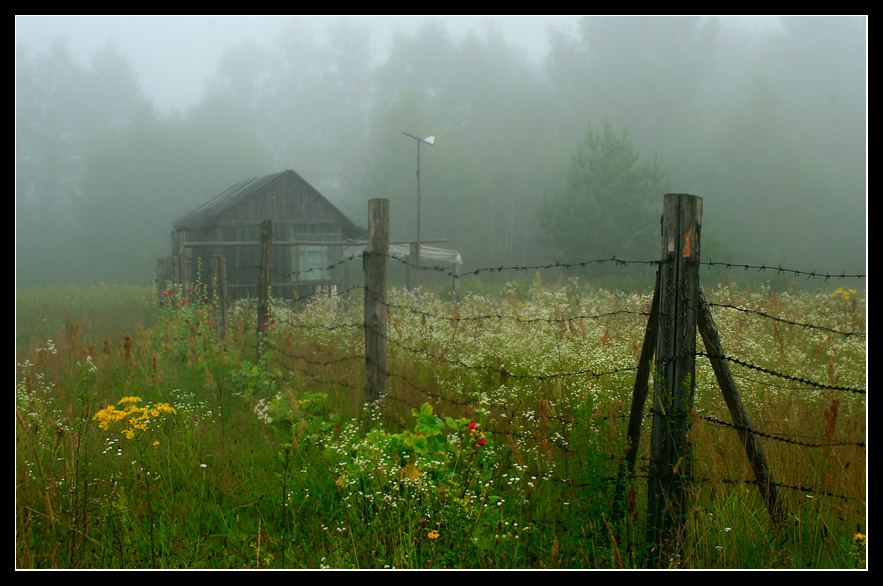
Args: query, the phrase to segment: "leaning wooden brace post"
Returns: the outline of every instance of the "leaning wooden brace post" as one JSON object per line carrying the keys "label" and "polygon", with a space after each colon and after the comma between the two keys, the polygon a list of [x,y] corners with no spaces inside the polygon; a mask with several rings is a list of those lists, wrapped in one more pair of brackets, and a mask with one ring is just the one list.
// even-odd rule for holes
{"label": "leaning wooden brace post", "polygon": [[387,365],[387,287],[389,244],[389,199],[373,199],[369,202],[369,224],[366,247],[362,257],[365,277],[364,313],[365,347],[366,398],[367,403],[374,403],[386,393]]}
{"label": "leaning wooden brace post", "polygon": [[658,323],[659,299],[659,271],[657,270],[655,286],[635,379],[627,433],[626,456],[620,471],[620,478],[616,488],[615,505],[613,520],[619,520],[623,518],[625,511],[624,495],[626,482],[634,473],[646,400],[649,391],[648,384],[651,367],[651,362],[655,351]]}
{"label": "leaning wooden brace post", "polygon": [[258,294],[257,339],[256,361],[259,361],[261,356],[264,332],[267,326],[268,319],[271,278],[272,250],[274,234],[272,220],[264,220],[261,225],[260,236],[260,260]]}
{"label": "leaning wooden brace post", "polygon": [[725,361],[723,348],[707,302],[703,293],[700,289],[699,300],[698,328],[705,345],[706,351],[727,406],[744,448],[770,515],[774,521],[779,522],[784,518],[775,483],[764,451],[757,435],[754,433],[748,413],[742,401],[735,382]]}
{"label": "leaning wooden brace post", "polygon": [[688,438],[695,383],[695,362],[699,275],[698,270],[702,199],[695,196],[683,194],[665,194],[662,223],[662,261],[659,268],[659,317],[657,337],[648,493],[647,528],[647,542],[655,546],[654,557],[657,562],[673,558],[678,552],[688,506],[688,492],[692,474],[692,456]]}

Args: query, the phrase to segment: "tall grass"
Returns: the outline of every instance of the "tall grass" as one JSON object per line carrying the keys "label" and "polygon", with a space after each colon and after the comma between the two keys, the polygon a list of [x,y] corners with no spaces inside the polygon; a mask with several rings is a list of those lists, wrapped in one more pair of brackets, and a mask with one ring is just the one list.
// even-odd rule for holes
{"label": "tall grass", "polygon": [[[202,291],[173,290],[157,297],[145,289],[97,288],[36,291],[17,297],[16,456],[16,563],[19,568],[637,568],[648,560],[643,535],[649,424],[645,426],[638,476],[625,481],[626,502],[616,510],[612,500],[618,477],[634,374],[650,302],[650,294],[626,294],[579,285],[575,280],[549,287],[538,280],[510,283],[494,294],[476,286],[456,305],[428,292],[392,290],[389,303],[389,393],[378,405],[363,406],[364,357],[361,298],[323,298],[294,304],[274,302],[258,355],[255,308],[244,302],[233,307],[223,339]],[[808,293],[722,286],[707,291],[727,353],[764,371],[732,365],[741,392],[764,443],[789,516],[782,526],[770,522],[735,432],[721,423],[729,420],[710,368],[698,359],[693,443],[696,481],[680,550],[666,565],[693,568],[850,568],[863,566],[866,506],[865,403],[863,394],[815,388],[803,381],[865,389],[865,337],[787,324],[812,323],[838,331],[865,332],[865,296],[848,290]]]}

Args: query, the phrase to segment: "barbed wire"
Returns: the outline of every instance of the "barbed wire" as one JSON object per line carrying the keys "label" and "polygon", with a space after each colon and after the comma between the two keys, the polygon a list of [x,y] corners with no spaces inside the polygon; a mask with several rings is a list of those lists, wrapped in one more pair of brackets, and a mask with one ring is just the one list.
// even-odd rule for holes
{"label": "barbed wire", "polygon": [[[623,266],[636,264],[651,265],[661,265],[669,260],[629,260],[617,259],[615,255],[610,258],[589,260],[576,263],[565,263],[557,261],[543,265],[485,267],[462,273],[455,273],[446,267],[438,266],[419,266],[397,256],[388,255],[390,259],[397,261],[413,269],[427,271],[431,270],[441,272],[452,277],[465,277],[483,272],[526,271],[545,270],[557,268],[568,270],[587,267],[591,265],[602,265],[606,263],[612,263],[618,266]],[[785,268],[780,265],[757,265],[716,262],[709,261],[696,263],[697,265],[710,267],[723,267],[730,270],[734,269],[753,270],[760,272],[774,271],[778,274],[787,274],[809,278],[821,278],[825,280],[855,278],[864,279],[867,275],[859,274],[834,274],[818,271],[807,271],[796,269]]]}
{"label": "barbed wire", "polygon": [[[451,271],[448,267],[416,265],[398,255],[386,254],[387,258],[403,264],[414,270],[433,271],[441,272],[455,278],[461,278],[486,272],[525,271],[545,270],[558,268],[568,270],[609,263],[619,266],[636,265],[661,265],[669,260],[631,260],[617,259],[615,255],[610,258],[595,259],[574,263],[566,263],[558,261],[541,265],[485,267],[462,273]],[[701,266],[725,268],[729,270],[740,269],[747,271],[752,270],[760,272],[771,271],[777,274],[791,275],[808,279],[821,278],[825,280],[862,279],[867,277],[863,274],[848,274],[844,271],[839,274],[819,271],[810,271],[788,268],[777,265],[758,265],[723,262],[707,261],[696,263]],[[339,266],[363,256],[364,250],[350,255],[326,266],[312,268],[284,273],[271,268],[272,273],[287,277],[315,272],[328,272]],[[227,268],[231,271],[254,269],[260,269],[260,265],[248,265]]]}
{"label": "barbed wire", "polygon": [[776,272],[778,274],[791,274],[795,276],[806,276],[807,279],[816,278],[822,278],[826,281],[832,279],[858,278],[863,279],[867,275],[859,274],[847,274],[844,272],[839,275],[816,271],[806,271],[784,268],[780,265],[776,266],[739,264],[734,263],[714,262],[709,261],[697,263],[700,265],[704,265],[710,268],[716,266],[724,267],[730,269],[756,270],[761,273],[768,270]]}
{"label": "barbed wire", "polygon": [[[291,277],[295,275],[308,274],[314,272],[328,272],[343,264],[362,257],[362,252],[342,258],[327,266],[314,267],[297,271],[286,272],[282,272],[271,267],[269,272],[284,277]],[[259,265],[250,265],[228,266],[227,271],[238,271],[251,269],[254,270],[260,270],[261,266]]]}
{"label": "barbed wire", "polygon": [[[365,290],[365,286],[361,284],[359,285],[354,285],[337,292],[331,292],[322,290],[300,295],[290,301],[294,303],[309,301],[313,298],[321,298],[323,297],[332,299],[342,297],[355,290]],[[320,283],[315,283],[316,285],[320,285]]]}
{"label": "barbed wire", "polygon": [[775,441],[807,447],[814,448],[821,448],[843,446],[857,447],[866,448],[865,442],[854,442],[826,441],[822,443],[811,443],[797,440],[771,433],[759,431],[749,427],[739,425],[703,415],[698,415],[699,418],[712,424],[743,431]]}
{"label": "barbed wire", "polygon": [[305,324],[287,323],[286,326],[291,328],[309,331],[314,330],[319,330],[334,331],[343,328],[347,328],[360,329],[364,328],[364,323],[361,322],[357,323],[342,323],[334,325],[317,324],[309,325]]}
{"label": "barbed wire", "polygon": [[448,267],[416,265],[398,256],[388,255],[389,258],[416,270],[440,272],[454,278],[463,278],[485,272],[491,273],[509,271],[521,272],[552,269],[557,268],[568,270],[587,267],[591,265],[602,265],[606,263],[613,263],[619,266],[623,266],[635,264],[654,265],[661,264],[668,261],[650,260],[624,260],[614,257],[607,259],[597,259],[574,263],[564,263],[557,261],[544,265],[513,266],[485,267],[462,273],[453,272]]}
{"label": "barbed wire", "polygon": [[338,267],[357,258],[362,259],[362,253],[357,253],[341,259],[325,267],[314,267],[298,271],[293,271],[288,273],[284,273],[271,269],[271,272],[286,277],[292,277],[295,275],[308,274],[315,271],[323,272],[329,272]]}
{"label": "barbed wire", "polygon": [[[846,500],[863,500],[862,497],[855,497],[843,495],[827,491],[813,489],[799,485],[793,485],[776,482],[775,484],[776,488],[798,491],[811,494]],[[705,477],[695,477],[694,481],[705,483],[715,483],[732,484],[761,485],[756,479],[716,479]]]}
{"label": "barbed wire", "polygon": [[629,367],[600,372],[596,372],[587,369],[563,373],[554,373],[546,375],[520,374],[512,373],[505,369],[505,365],[475,364],[469,364],[463,361],[434,354],[426,350],[410,347],[393,338],[380,334],[381,337],[408,352],[437,360],[447,364],[473,370],[479,370],[499,373],[504,382],[510,378],[536,380],[540,381],[551,380],[573,376],[587,375],[596,378],[626,372],[635,371],[636,367]]}
{"label": "barbed wire", "polygon": [[788,390],[792,391],[801,390],[805,390],[805,386],[790,386],[773,384],[766,381],[762,381],[745,376],[731,371],[732,377],[754,384],[776,389]]}
{"label": "barbed wire", "polygon": [[379,302],[387,307],[393,309],[402,309],[419,316],[455,323],[466,321],[477,321],[489,319],[512,320],[522,324],[541,323],[555,324],[583,320],[595,320],[622,315],[635,315],[650,316],[649,312],[629,310],[620,310],[594,315],[580,315],[569,317],[537,318],[527,318],[522,316],[501,314],[487,314],[475,316],[446,315],[434,314],[420,310],[408,305],[385,303]]}
{"label": "barbed wire", "polygon": [[847,337],[853,336],[862,337],[866,337],[866,334],[862,332],[845,332],[822,326],[788,320],[774,316],[761,311],[744,308],[729,304],[709,303],[707,304],[711,307],[719,307],[731,309],[745,313],[757,315],[772,320],[792,326],[796,326],[808,329],[814,329],[828,332]]}
{"label": "barbed wire", "polygon": [[698,350],[695,355],[711,358],[716,358],[726,360],[744,367],[762,372],[780,378],[797,382],[820,389],[844,391],[859,394],[866,394],[866,390],[852,387],[830,385],[798,377],[777,372],[767,368],[752,364],[740,359],[724,355],[710,354]]}
{"label": "barbed wire", "polygon": [[277,347],[276,350],[283,356],[290,359],[302,361],[303,363],[319,367],[323,367],[335,365],[351,361],[362,361],[365,357],[352,354],[338,358],[327,360],[313,360],[311,356],[293,354],[283,349]]}

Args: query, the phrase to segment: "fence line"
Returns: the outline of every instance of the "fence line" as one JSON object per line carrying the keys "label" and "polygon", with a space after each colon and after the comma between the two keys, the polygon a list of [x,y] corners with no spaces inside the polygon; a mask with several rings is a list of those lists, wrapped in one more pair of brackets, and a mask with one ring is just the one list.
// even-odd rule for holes
{"label": "fence line", "polygon": [[[433,314],[407,305],[384,303],[388,309],[402,309],[423,317],[455,323],[490,319],[503,320],[515,320],[522,324],[545,323],[572,323],[581,320],[594,320],[621,315],[635,315],[648,316],[649,312],[622,310],[604,314],[549,318],[531,318],[502,314],[488,314],[476,316],[448,315]],[[728,355],[713,355],[699,351],[696,355],[710,358],[714,357],[776,377],[821,389],[836,390],[865,395],[866,389],[845,386],[831,385],[781,373]],[[460,277],[485,271],[496,272],[507,270],[522,271],[555,268],[575,268],[608,262],[613,262],[621,266],[632,264],[661,264],[662,261],[627,261],[614,258],[600,259],[573,264],[557,263],[539,266],[486,268],[461,274]],[[846,332],[818,325],[784,319],[756,310],[723,303],[709,303],[713,307],[720,307],[755,315],[788,325],[828,332],[836,335],[866,337],[864,332]],[[724,266],[729,269],[736,268],[766,270],[827,279],[836,278],[865,278],[865,275],[832,275],[815,271],[802,271],[764,265],[740,265],[733,263],[719,263],[707,262],[702,264],[710,266]],[[608,373],[593,373],[589,371],[578,371],[573,373],[544,376],[515,375],[515,378],[535,378],[539,380],[585,374],[598,377]],[[390,258],[419,270],[433,270],[448,274],[452,274],[442,267],[419,267],[397,257],[386,255]],[[326,267],[309,269],[303,272],[328,270],[362,256],[353,255]],[[469,368],[493,370],[493,366],[460,364]],[[341,295],[359,289],[364,290],[364,286],[355,285],[337,295]],[[296,301],[304,301],[313,296],[324,296],[323,292],[301,297]],[[349,324],[350,327],[360,327],[364,324]],[[431,355],[427,350],[416,350],[427,355]],[[316,326],[329,330],[335,329],[326,326]],[[416,349],[403,347],[413,353]],[[400,345],[397,341],[387,338],[395,344]]]}
{"label": "fence line", "polygon": [[[777,274],[826,279],[865,278],[865,274],[835,274],[787,269],[780,266],[738,265],[731,263],[698,262],[698,223],[673,237],[681,239],[666,248],[669,252],[664,260],[623,260],[614,258],[567,264],[557,262],[548,265],[481,268],[462,274],[447,271],[445,268],[418,266],[388,254],[388,225],[374,224],[373,213],[369,214],[372,225],[368,235],[385,231],[385,235],[375,242],[369,237],[369,245],[364,254],[354,255],[323,268],[314,268],[297,272],[326,271],[362,256],[367,283],[364,286],[354,286],[346,291],[363,289],[365,318],[362,324],[348,323],[330,326],[288,324],[303,331],[323,329],[329,332],[342,328],[364,329],[366,386],[353,384],[351,379],[346,381],[321,380],[305,370],[296,371],[320,384],[330,384],[359,391],[365,389],[369,403],[377,402],[382,397],[408,404],[402,397],[391,397],[386,388],[386,380],[403,381],[422,394],[465,406],[473,402],[469,396],[462,403],[414,383],[406,375],[391,372],[385,354],[388,343],[406,354],[435,361],[455,369],[483,372],[499,377],[504,386],[509,380],[538,382],[575,380],[574,377],[591,377],[597,379],[641,370],[634,367],[618,368],[596,373],[593,368],[551,373],[524,372],[523,369],[510,372],[499,357],[497,364],[475,364],[431,350],[424,344],[417,347],[387,331],[387,320],[397,310],[420,316],[425,325],[427,318],[450,323],[452,325],[486,320],[512,321],[524,325],[533,323],[558,324],[564,331],[573,330],[573,323],[628,315],[645,316],[664,323],[675,323],[675,314],[681,323],[681,312],[698,316],[698,321],[692,325],[687,320],[685,334],[677,334],[676,339],[690,340],[689,332],[695,342],[696,323],[706,344],[706,352],[691,347],[672,347],[663,358],[655,347],[656,332],[653,333],[654,342],[648,347],[657,352],[657,376],[666,375],[668,366],[684,361],[685,374],[693,371],[693,361],[697,357],[709,358],[734,421],[732,424],[706,415],[698,415],[699,422],[737,430],[756,474],[756,483],[768,501],[771,515],[777,517],[776,487],[792,488],[790,485],[778,485],[768,476],[768,466],[756,438],[811,448],[830,448],[838,446],[865,448],[864,442],[832,442],[826,428],[825,442],[809,443],[774,433],[753,429],[726,364],[731,363],[772,376],[823,390],[848,392],[865,396],[866,390],[845,385],[825,384],[750,363],[746,360],[726,355],[717,339],[717,332],[714,329],[711,307],[738,311],[789,326],[819,330],[838,336],[866,338],[865,332],[843,331],[809,323],[797,322],[754,309],[721,303],[708,304],[698,284],[698,267],[774,271]],[[431,313],[409,305],[391,303],[386,299],[386,262],[392,258],[414,270],[434,270],[458,278],[485,272],[538,271],[542,269],[581,269],[594,264],[614,263],[617,267],[636,264],[657,266],[657,274],[672,273],[679,267],[696,276],[672,277],[680,283],[682,279],[696,289],[695,293],[668,293],[670,285],[657,283],[656,295],[664,290],[667,303],[673,304],[649,311],[619,310],[596,315],[565,316],[560,309],[554,318],[526,318],[502,313],[461,316],[457,307],[446,314]],[[689,481],[680,480],[678,474],[688,479],[693,475],[688,462],[682,469],[681,464],[684,452],[690,448],[685,441],[681,452],[675,452],[673,461],[654,451],[664,443],[653,433],[650,471],[646,477],[651,481],[650,516],[659,516],[647,522],[653,531],[660,529],[670,535],[670,529],[664,529],[664,499],[668,498],[667,489],[652,489],[653,483],[668,486],[673,478],[664,476],[666,470],[674,470],[676,484]],[[664,434],[673,430],[685,437],[688,427],[689,406],[692,404],[693,375],[688,374],[684,384],[675,380],[667,392],[676,398],[689,387],[689,394],[675,399],[676,403],[660,405],[660,379],[654,380],[657,386],[655,404],[643,415],[643,397],[640,404],[640,418],[654,417],[654,431],[660,420],[669,426]],[[326,361],[311,360],[310,357],[280,352],[289,359],[320,368],[341,363],[360,357],[353,355]],[[269,300],[261,298],[258,311],[258,353]],[[261,261],[262,288],[269,289],[269,255]],[[675,196],[691,205],[690,202],[698,200],[698,215],[701,217],[701,200],[692,196]],[[505,413],[510,408],[513,418],[517,410],[508,405],[493,405]],[[556,420],[565,427],[577,423],[562,417]],[[369,202],[370,211],[386,200],[373,200]],[[654,494],[661,495],[663,506],[655,506]],[[521,415],[535,421],[541,416],[534,413]],[[560,438],[559,449],[573,451]],[[625,478],[634,478],[639,476],[630,468]],[[652,536],[651,540],[660,544],[660,533]],[[715,342],[709,342],[709,327]],[[679,418],[676,424],[672,418],[673,412]],[[634,385],[637,400],[638,382]],[[385,222],[388,222],[388,202]],[[681,405],[673,410],[672,405]]]}
{"label": "fence line", "polygon": [[[812,443],[754,429],[749,430],[743,426],[743,430],[772,441],[809,448],[854,447],[865,448],[865,442],[826,441],[817,443]],[[400,379],[410,387],[424,396],[433,398],[453,405],[466,406],[472,404],[471,400],[457,401],[449,396],[440,394],[416,384],[405,376],[388,370],[386,375],[392,379]],[[292,370],[322,386],[338,386],[360,392],[363,386],[346,381],[321,379],[307,370]],[[361,360],[361,356],[351,355],[336,359],[321,361],[310,360],[307,356],[300,356],[282,352],[285,356],[320,368],[352,360]],[[829,491],[819,491],[808,487],[778,483],[779,488],[849,500],[854,500],[860,498],[836,494]],[[739,430],[738,425],[705,415],[698,415],[698,419],[707,424]],[[390,394],[387,398],[413,409],[418,409],[419,405],[409,402],[405,399]],[[751,484],[757,484],[757,480],[714,479],[713,482]],[[558,417],[559,421],[569,426],[577,425],[579,422]],[[324,326],[293,326],[308,329],[337,329]],[[492,434],[499,432],[494,426],[488,426],[486,432]],[[631,478],[649,478],[646,474],[632,474]],[[606,455],[607,459],[623,460],[622,456]],[[559,449],[573,452],[577,451],[559,445]],[[492,403],[488,406],[502,408],[506,406]],[[696,478],[700,482],[712,482],[710,479]],[[444,360],[441,356],[428,354],[432,358]],[[406,350],[413,350],[400,343],[396,344]],[[623,419],[629,417],[623,414],[615,417]],[[611,481],[618,477],[610,476],[605,479]],[[644,417],[648,419],[653,415],[649,413]],[[647,456],[639,459],[648,460]],[[556,480],[553,476],[548,480]]]}
{"label": "fence line", "polygon": [[[391,256],[390,258],[405,265],[414,270],[430,271],[436,271],[452,277],[464,277],[484,272],[499,273],[506,271],[522,272],[529,271],[554,269],[558,268],[568,270],[583,268],[593,265],[602,265],[606,263],[612,263],[618,266],[635,265],[658,265],[667,261],[661,260],[630,260],[618,259],[614,256],[610,258],[596,259],[575,263],[567,263],[556,261],[543,265],[486,267],[476,269],[468,272],[456,274],[441,266],[414,265],[403,259]],[[840,274],[832,274],[820,271],[807,271],[780,267],[782,265],[757,265],[717,262],[697,262],[697,266],[721,267],[731,270],[737,269],[750,270],[761,272],[772,271],[778,274],[806,277],[807,279],[820,278],[826,281],[835,279],[839,280],[852,278],[865,279],[867,275],[861,274],[848,274],[844,271]]]}
{"label": "fence line", "polygon": [[[634,315],[649,316],[649,312],[643,311],[622,310],[595,315],[579,315],[567,317],[545,318],[526,318],[514,315],[498,314],[488,314],[473,316],[433,314],[411,306],[389,303],[385,303],[388,309],[400,309],[427,318],[455,323],[490,319],[503,320],[513,320],[523,324],[544,323],[571,323],[581,320],[595,320],[622,315]],[[698,350],[697,356],[720,358],[729,362],[776,377],[821,389],[842,391],[866,395],[866,389],[826,384],[804,378],[786,374],[727,355],[712,355]],[[846,332],[809,323],[792,321],[763,312],[726,303],[709,303],[710,306],[724,308],[751,314],[784,324],[809,329],[815,329],[846,337],[867,337],[865,332]],[[660,261],[622,261],[614,258],[567,265],[559,263],[542,266],[481,269],[490,271],[509,270],[531,270],[560,267],[567,268],[583,267],[590,264],[607,262],[614,260],[621,265],[640,263],[645,264],[659,264]],[[814,271],[799,271],[777,267],[738,265],[731,263],[701,263],[731,268],[746,267],[761,270],[769,269],[781,272],[810,275],[823,278],[833,277]],[[619,370],[605,373],[595,373],[586,371],[534,377],[515,374],[515,378],[535,378],[539,380],[584,374],[599,376],[624,371]],[[314,327],[332,331],[340,327],[349,327],[358,328],[364,325],[354,323],[330,327],[322,325],[312,326],[292,325],[291,327],[309,329]],[[427,350],[406,347],[396,340],[387,337],[387,340],[413,353],[420,353],[431,356]],[[327,267],[308,270],[326,270],[359,257],[359,253]],[[464,363],[460,365],[468,368],[494,370],[491,365],[468,365]],[[355,285],[337,295],[341,295],[358,289],[365,290],[363,285]],[[435,270],[447,273],[445,269],[438,267],[418,267],[410,265],[421,270]],[[317,293],[301,297],[296,301],[305,301],[309,297],[327,295],[324,293]],[[864,278],[866,275],[844,275],[848,277]],[[388,256],[405,264],[410,264],[396,257]],[[448,364],[455,364],[449,360]]]}
{"label": "fence line", "polygon": [[[865,448],[865,442],[851,442],[829,441],[813,443],[798,440],[778,434],[752,429],[750,433],[772,441],[808,448],[852,447]],[[441,394],[415,383],[403,375],[389,370],[386,374],[391,379],[400,380],[425,397],[429,397],[446,402],[452,405],[465,406],[472,404],[472,400],[456,400],[447,395]],[[398,340],[390,339],[394,345],[413,354],[421,354],[426,357],[444,362],[452,366],[461,366],[475,370],[487,370],[492,373],[495,369],[487,364],[483,366],[458,364],[431,352],[410,347]],[[322,386],[337,386],[359,392],[363,389],[361,385],[354,384],[348,380],[331,380],[320,378],[308,370],[300,369],[291,369],[295,372]],[[319,369],[344,362],[361,360],[361,356],[354,354],[335,359],[320,361],[312,360],[307,356],[295,355],[278,349],[279,352],[289,358],[302,361]],[[853,500],[857,498],[802,486],[779,483],[778,486],[783,489],[847,500]],[[324,330],[331,331],[345,327],[357,328],[362,324],[343,324],[336,326],[315,325],[311,326],[289,324],[290,327],[306,330]],[[736,431],[740,429],[738,425],[705,415],[698,415],[698,419],[707,424],[728,428]],[[403,398],[390,394],[387,398],[416,410],[420,406],[409,402]],[[738,480],[716,479],[713,482],[752,484],[757,485],[757,480]],[[560,418],[557,419],[567,426],[578,425],[577,421]],[[505,409],[506,405],[490,403],[490,407]],[[646,474],[633,474],[631,478],[649,478]],[[487,433],[498,433],[494,426],[488,426]],[[607,458],[622,460],[622,456],[608,456]],[[700,482],[712,482],[708,479],[696,478]],[[560,445],[559,449],[574,451]],[[606,479],[611,482],[615,477],[610,476]],[[653,414],[649,413],[644,417],[649,419]],[[625,419],[628,415],[622,415],[617,418]],[[576,375],[568,372],[565,376]],[[595,373],[600,376],[607,373]],[[535,415],[531,420],[536,421]],[[548,479],[555,480],[555,476]]]}
{"label": "fence line", "polygon": [[[715,425],[726,427],[736,430],[742,429],[755,435],[779,442],[814,448],[820,448],[841,446],[866,447],[865,442],[856,442],[828,441],[813,443],[793,439],[776,434],[749,428],[704,415],[698,415],[699,419]],[[471,365],[435,354],[425,350],[411,347],[389,337],[388,341],[408,352],[434,359],[452,366],[456,366],[473,370],[486,370],[490,372],[498,372],[497,367],[489,365]],[[351,355],[329,360],[312,360],[306,355],[296,355],[276,348],[285,357],[318,367],[330,366],[344,362],[361,360],[361,356]],[[550,377],[538,376],[513,376],[512,378],[543,380],[553,378],[587,375],[597,377],[634,371],[635,367],[597,373],[589,371],[580,371],[558,374]],[[455,404],[466,405],[468,401],[459,402],[415,384],[402,375],[387,370],[387,376],[400,378],[413,388],[423,394]],[[317,379],[306,370],[296,370],[322,385],[338,385],[353,389],[360,390],[361,386],[342,381],[333,381]],[[336,326],[304,326],[290,323],[287,327],[303,329],[321,329],[331,331],[345,327],[361,327],[361,324],[343,324]],[[419,407],[400,398],[393,398],[413,408]],[[568,425],[576,425],[577,421],[561,420]],[[493,434],[493,429],[488,430]]]}

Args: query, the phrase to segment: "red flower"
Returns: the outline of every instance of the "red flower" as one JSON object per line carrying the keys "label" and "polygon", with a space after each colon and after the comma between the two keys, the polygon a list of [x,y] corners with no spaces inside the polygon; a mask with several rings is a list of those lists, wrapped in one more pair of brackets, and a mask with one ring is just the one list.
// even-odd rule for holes
{"label": "red flower", "polygon": [[475,442],[473,446],[474,450],[473,451],[477,453],[478,447],[486,445],[487,441],[483,436],[483,432],[477,429],[477,422],[473,421],[468,425],[468,430],[470,434]]}

